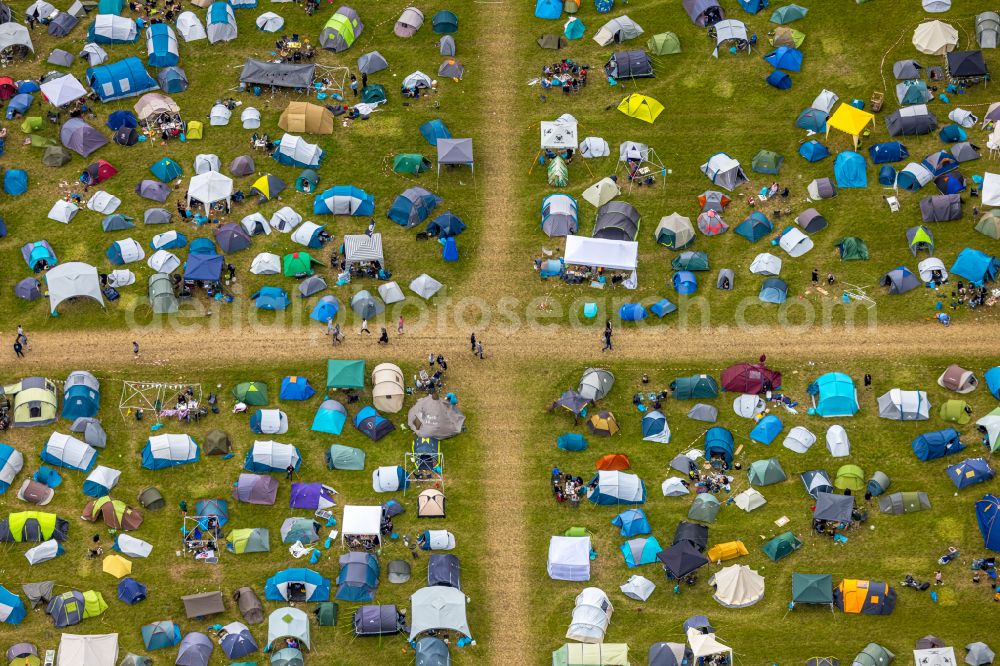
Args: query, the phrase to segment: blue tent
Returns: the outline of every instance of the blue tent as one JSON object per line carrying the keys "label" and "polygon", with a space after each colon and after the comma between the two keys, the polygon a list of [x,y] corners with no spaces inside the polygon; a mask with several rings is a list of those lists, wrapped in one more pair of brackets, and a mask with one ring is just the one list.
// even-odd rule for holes
{"label": "blue tent", "polygon": [[17,114],[25,114],[31,106],[33,102],[33,95],[22,92],[11,98],[8,103],[6,113],[6,117],[9,121]]}
{"label": "blue tent", "polygon": [[303,376],[287,376],[282,379],[279,394],[279,399],[283,400],[296,401],[308,400],[316,393],[315,389],[311,386],[307,378]]}
{"label": "blue tent", "polygon": [[967,134],[961,126],[953,124],[949,124],[940,130],[938,135],[940,140],[946,143],[953,143],[965,141],[967,140]]}
{"label": "blue tent", "polygon": [[995,473],[984,458],[971,458],[950,466],[946,470],[956,488],[961,489],[993,479],[995,475]]}
{"label": "blue tent", "polygon": [[[101,481],[91,478],[85,480],[81,491],[88,497],[99,498],[109,495],[113,487],[105,486]],[[103,480],[104,480],[104,477],[98,477]]]}
{"label": "blue tent", "polygon": [[170,237],[155,238],[150,241],[150,248],[155,251],[162,249],[166,250],[182,248],[187,245],[188,239],[183,233],[176,232]]}
{"label": "blue tent", "polygon": [[141,633],[144,644],[147,650],[156,650],[171,647],[181,642],[181,635],[179,626],[172,621],[160,621],[145,625],[141,629]]}
{"label": "blue tent", "polygon": [[781,46],[770,53],[764,56],[764,60],[777,69],[785,70],[793,72],[798,72],[801,70],[803,55],[798,49],[786,46]]}
{"label": "blue tent", "polygon": [[118,599],[129,605],[133,605],[147,599],[147,590],[146,586],[130,577],[126,577],[121,580],[118,586],[117,595]]}
{"label": "blue tent", "polygon": [[887,187],[891,187],[896,183],[897,173],[895,168],[890,165],[886,164],[880,168],[878,178],[879,184]]}
{"label": "blue tent", "polygon": [[866,161],[861,154],[853,151],[844,151],[837,155],[834,166],[834,171],[837,187],[842,188],[862,188],[867,187]]}
{"label": "blue tent", "polygon": [[158,84],[146,71],[142,62],[138,57],[132,56],[110,64],[89,68],[85,71],[87,82],[104,103],[123,98],[142,94],[151,90],[158,89]]}
{"label": "blue tent", "polygon": [[10,196],[19,196],[25,193],[28,188],[28,175],[26,171],[19,169],[8,169],[4,174],[4,181],[3,185],[4,193]]}
{"label": "blue tent", "polygon": [[657,555],[663,551],[663,549],[654,536],[632,539],[622,544],[620,549],[624,557],[625,562],[628,568],[650,564],[657,562]]}
{"label": "blue tent", "polygon": [[336,185],[314,196],[313,209],[313,215],[351,215],[368,217],[374,214],[375,202],[374,197],[358,187],[343,185]]}
{"label": "blue tent", "polygon": [[409,228],[424,221],[441,201],[440,197],[420,188],[412,188],[405,191],[396,197],[387,212],[387,217],[391,220],[402,226]]}
{"label": "blue tent", "polygon": [[830,372],[821,376],[807,387],[807,391],[814,399],[816,406],[808,411],[824,417],[854,416],[859,409],[856,389],[852,378],[844,373],[836,372]]}
{"label": "blue tent", "polygon": [[810,162],[816,162],[822,160],[830,155],[829,151],[826,146],[813,139],[802,144],[799,149],[799,154],[805,159]]}
{"label": "blue tent", "polygon": [[124,9],[125,1],[123,0],[99,0],[97,7],[97,14],[106,14],[121,15]]}
{"label": "blue tent", "polygon": [[163,69],[156,75],[161,88],[164,93],[170,94],[183,93],[188,87],[189,84],[184,71],[174,66]]}
{"label": "blue tent", "polygon": [[910,163],[898,172],[896,187],[909,191],[917,191],[932,179],[933,174],[921,165],[914,163]]}
{"label": "blue tent", "polygon": [[382,416],[371,406],[365,406],[356,414],[353,420],[354,427],[374,441],[378,441],[393,431],[395,427],[389,420]]}
{"label": "blue tent", "polygon": [[640,303],[624,303],[619,310],[619,316],[622,321],[640,321],[645,319],[648,314],[647,310]]}
{"label": "blue tent", "polygon": [[634,508],[625,510],[613,518],[611,522],[612,525],[620,528],[620,535],[623,537],[632,537],[644,534],[650,534],[652,530],[646,515],[642,509]]}
{"label": "blue tent", "polygon": [[72,420],[83,418],[95,417],[99,410],[100,392],[83,383],[75,383],[65,391],[63,399],[62,418]]}
{"label": "blue tent", "polygon": [[787,297],[787,285],[783,279],[771,277],[764,281],[758,296],[759,300],[766,303],[777,304],[784,303]]}
{"label": "blue tent", "polygon": [[170,157],[165,157],[150,166],[150,171],[156,178],[162,182],[167,183],[171,182],[179,178],[183,174],[183,170],[179,164]]}
{"label": "blue tent", "polygon": [[453,237],[448,237],[443,239],[442,250],[442,259],[447,262],[455,262],[459,260],[459,256],[456,239]]}
{"label": "blue tent", "polygon": [[574,452],[586,450],[588,446],[588,442],[583,435],[575,433],[565,433],[557,439],[557,447],[562,450]]}
{"label": "blue tent", "polygon": [[890,163],[900,161],[908,157],[909,155],[908,151],[904,145],[896,140],[891,142],[873,144],[869,149],[869,156],[874,164]]}
{"label": "blue tent", "polygon": [[757,241],[773,231],[773,225],[763,212],[757,211],[753,211],[748,217],[735,228],[734,232],[739,235],[745,238],[752,243]]}
{"label": "blue tent", "polygon": [[26,615],[26,608],[20,597],[16,594],[11,592],[0,584],[0,617],[3,617],[3,622],[7,624],[18,625],[23,621]]}
{"label": "blue tent", "polygon": [[270,601],[283,601],[296,600],[289,598],[289,587],[294,585],[296,589],[300,585],[304,590],[305,598],[298,600],[310,602],[329,601],[330,593],[330,581],[315,571],[304,568],[289,568],[278,572],[267,580],[265,587],[265,598]]}
{"label": "blue tent", "polygon": [[23,467],[23,456],[14,448],[6,444],[0,444],[0,470],[8,470],[14,472],[7,478],[8,474],[0,475],[0,494],[4,493],[9,489],[10,485],[20,468]]}
{"label": "blue tent", "polygon": [[147,36],[148,64],[153,67],[162,68],[178,65],[179,59],[177,48],[177,38],[173,35],[173,31],[166,23],[154,23],[148,28]]}
{"label": "blue tent", "polygon": [[985,547],[994,551],[1000,552],[1000,521],[998,517],[1000,513],[1000,499],[991,494],[986,494],[982,499],[976,502],[975,508],[978,525],[984,540]]}
{"label": "blue tent", "polygon": [[[142,464],[143,468],[153,470],[158,470],[197,462],[200,457],[200,447],[195,443],[192,453],[182,455],[179,449],[175,452],[175,446],[166,451],[160,451],[154,453],[150,440],[147,441],[142,451]],[[185,457],[188,455],[192,457]]]}
{"label": "blue tent", "polygon": [[672,278],[672,283],[676,291],[682,295],[688,295],[694,293],[697,288],[697,279],[694,273],[689,271],[678,271]]}
{"label": "blue tent", "polygon": [[74,454],[78,451],[81,458],[68,458],[62,448],[54,452],[49,450],[49,444],[47,441],[40,453],[40,458],[43,462],[53,466],[84,472],[89,472],[95,464],[97,459],[97,451],[90,446],[74,447]]}
{"label": "blue tent", "polygon": [[366,602],[374,600],[379,581],[380,568],[376,556],[371,553],[350,553],[341,557],[341,564],[336,582],[338,587],[335,598],[342,601],[353,602]]}
{"label": "blue tent", "polygon": [[40,85],[38,81],[29,79],[25,79],[17,82],[17,88],[20,93],[34,93],[40,91]]}
{"label": "blue tent", "polygon": [[676,311],[678,307],[668,299],[663,298],[650,306],[649,309],[652,313],[661,318]]}
{"label": "blue tent", "polygon": [[430,145],[437,146],[437,140],[443,138],[447,139],[453,137],[450,131],[445,125],[441,119],[433,119],[422,124],[419,131],[423,137],[427,140]]}
{"label": "blue tent", "polygon": [[333,295],[327,295],[320,298],[317,302],[310,315],[311,319],[325,324],[328,319],[335,319],[339,311],[340,307],[339,301]]}
{"label": "blue tent", "polygon": [[610,12],[613,8],[614,4],[614,0],[594,0],[595,8],[598,13],[601,14]]}
{"label": "blue tent", "polygon": [[576,16],[571,20],[567,21],[564,25],[564,36],[569,40],[575,40],[582,39],[586,28],[585,23]]}
{"label": "blue tent", "polygon": [[184,280],[195,281],[200,281],[219,282],[224,262],[223,256],[213,254],[196,254],[190,253],[185,265],[184,276]]}
{"label": "blue tent", "polygon": [[200,237],[193,240],[190,245],[189,252],[190,255],[194,255],[198,254],[203,255],[218,255],[218,252],[212,240],[204,237]]}
{"label": "blue tent", "polygon": [[988,390],[995,398],[1000,399],[1000,366],[992,367],[984,373],[984,377]]}
{"label": "blue tent", "polygon": [[563,0],[536,0],[535,17],[540,19],[553,20],[561,18],[563,6]]}
{"label": "blue tent", "polygon": [[251,299],[255,301],[256,309],[273,310],[285,310],[291,302],[286,292],[282,289],[277,287],[265,286],[252,295]]}
{"label": "blue tent", "polygon": [[708,430],[705,435],[705,440],[704,451],[706,459],[710,460],[714,457],[720,457],[724,459],[727,466],[732,464],[734,449],[734,440],[731,432],[725,428],[716,426]]}
{"label": "blue tent", "polygon": [[34,271],[42,261],[45,261],[49,267],[55,266],[58,262],[57,258],[47,241],[42,240],[25,244],[22,248],[22,256],[26,257],[26,264]]}
{"label": "blue tent", "polygon": [[106,124],[108,128],[114,131],[124,128],[133,128],[137,127],[138,123],[137,119],[134,114],[128,111],[120,110],[110,113]]}
{"label": "blue tent", "polygon": [[325,400],[318,409],[315,415],[311,426],[311,430],[336,435],[340,435],[347,418],[347,413],[342,404],[335,400]]}
{"label": "blue tent", "polygon": [[966,184],[964,176],[957,172],[952,172],[941,175],[935,179],[935,184],[942,194],[958,194],[966,189]]}
{"label": "blue tent", "polygon": [[604,506],[626,504],[642,504],[646,502],[647,492],[644,482],[637,476],[630,473],[618,471],[603,471],[594,476],[588,484],[588,490],[587,499],[593,504]]}
{"label": "blue tent", "polygon": [[792,88],[792,78],[786,73],[776,69],[769,74],[766,78],[766,83],[780,90],[786,90]]}
{"label": "blue tent", "polygon": [[738,0],[743,10],[751,14],[756,14],[769,6],[769,0]]}
{"label": "blue tent", "polygon": [[795,126],[800,129],[809,130],[819,133],[825,131],[826,125],[829,114],[819,109],[807,108],[800,113],[795,122]]}
{"label": "blue tent", "polygon": [[962,451],[966,447],[961,443],[959,433],[952,428],[920,434],[911,443],[911,447],[918,460],[925,461],[939,458]]}
{"label": "blue tent", "polygon": [[930,171],[933,176],[936,177],[957,169],[960,163],[949,150],[940,150],[925,157],[920,164]]}
{"label": "blue tent", "polygon": [[1000,261],[997,257],[988,255],[980,251],[965,247],[959,254],[950,270],[951,274],[964,278],[976,286],[982,287],[986,282],[995,281],[1000,270]]}
{"label": "blue tent", "polygon": [[774,414],[768,414],[761,419],[751,431],[749,436],[752,441],[758,442],[766,445],[770,445],[782,430],[783,425],[780,419]]}

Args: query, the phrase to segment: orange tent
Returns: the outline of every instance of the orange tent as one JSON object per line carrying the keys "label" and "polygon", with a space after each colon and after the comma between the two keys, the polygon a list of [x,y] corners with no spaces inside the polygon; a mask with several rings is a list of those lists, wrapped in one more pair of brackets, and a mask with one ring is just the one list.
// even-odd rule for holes
{"label": "orange tent", "polygon": [[749,554],[747,549],[742,541],[732,541],[715,545],[706,552],[706,556],[712,562],[719,562],[737,558]]}
{"label": "orange tent", "polygon": [[607,454],[599,459],[595,464],[596,468],[603,471],[622,471],[630,469],[631,465],[627,456],[623,454]]}

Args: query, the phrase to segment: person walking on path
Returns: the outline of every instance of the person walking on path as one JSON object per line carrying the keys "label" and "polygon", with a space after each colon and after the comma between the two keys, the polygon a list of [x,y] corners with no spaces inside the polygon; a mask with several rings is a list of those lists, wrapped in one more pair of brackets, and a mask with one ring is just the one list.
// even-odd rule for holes
{"label": "person walking on path", "polygon": [[480,360],[484,360],[484,355],[483,346],[481,340],[477,342],[477,354]]}
{"label": "person walking on path", "polygon": [[21,343],[23,347],[29,351],[31,350],[31,346],[26,335],[24,334],[23,327],[19,324],[17,327],[17,340]]}
{"label": "person walking on path", "polygon": [[606,328],[603,334],[604,338],[604,345],[602,348],[602,352],[610,350],[614,351],[613,350],[612,337],[612,332],[610,328]]}
{"label": "person walking on path", "polygon": [[334,326],[331,332],[331,345],[335,345],[341,343],[343,339],[341,332],[339,323]]}
{"label": "person walking on path", "polygon": [[328,317],[327,321],[327,325],[326,334],[328,335],[332,335],[333,333],[333,319],[332,317]]}
{"label": "person walking on path", "polygon": [[381,345],[389,345],[389,339],[387,330],[385,327],[381,327],[381,331],[380,336],[377,342]]}
{"label": "person walking on path", "polygon": [[24,358],[25,356],[22,350],[22,346],[19,340],[15,340],[13,344],[13,348],[15,353],[18,358]]}
{"label": "person walking on path", "polygon": [[361,327],[359,331],[359,335],[364,334],[371,335],[371,331],[370,333],[367,317],[362,322]]}
{"label": "person walking on path", "polygon": [[476,345],[477,347],[475,333],[473,332],[470,337],[471,350],[474,354],[476,351]]}
{"label": "person walking on path", "polygon": [[404,331],[404,318],[401,314],[398,319],[397,328],[397,335],[403,335]]}
{"label": "person walking on path", "polygon": [[354,97],[358,97],[358,82],[356,76],[353,74],[351,74],[350,81],[350,88],[352,91]]}
{"label": "person walking on path", "polygon": [[134,358],[138,358],[140,354],[140,347],[138,342],[134,340],[132,345],[133,349]]}

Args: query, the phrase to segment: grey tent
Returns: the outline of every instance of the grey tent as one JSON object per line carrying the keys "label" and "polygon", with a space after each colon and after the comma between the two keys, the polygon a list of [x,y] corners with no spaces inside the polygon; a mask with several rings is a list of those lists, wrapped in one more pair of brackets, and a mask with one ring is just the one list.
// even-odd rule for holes
{"label": "grey tent", "polygon": [[149,179],[144,179],[136,186],[135,190],[137,194],[142,197],[162,204],[169,196],[172,191],[170,186],[161,182]]}
{"label": "grey tent", "polygon": [[699,195],[699,200],[704,202],[702,206],[701,212],[705,212],[713,210],[719,213],[723,213],[726,205],[730,202],[730,198],[721,192],[713,190],[708,190]]}
{"label": "grey tent", "polygon": [[893,65],[893,75],[898,80],[910,80],[922,78],[922,72],[923,68],[917,61],[910,59],[897,61]]}
{"label": "grey tent", "polygon": [[120,231],[134,228],[135,226],[132,218],[118,213],[104,216],[102,223],[102,231],[109,232]]}
{"label": "grey tent", "polygon": [[380,297],[386,305],[404,301],[405,297],[399,285],[394,281],[382,284],[378,286],[378,292]]}
{"label": "grey tent", "polygon": [[213,429],[206,434],[205,441],[202,451],[204,455],[227,455],[231,450],[231,440],[227,432],[217,429]]}
{"label": "grey tent", "polygon": [[[322,48],[338,53],[347,50],[357,39],[362,33],[365,27],[358,14],[353,8],[346,6],[340,6],[320,33],[319,41]],[[346,27],[351,33],[349,40],[340,31]]]}
{"label": "grey tent", "polygon": [[670,468],[678,471],[686,475],[690,473],[693,470],[697,469],[697,464],[690,458],[683,454],[678,454],[670,461]]}
{"label": "grey tent", "polygon": [[315,65],[309,64],[275,63],[248,58],[245,62],[240,74],[240,82],[246,84],[287,88],[304,89],[311,88],[314,78]]}
{"label": "grey tent", "polygon": [[961,163],[978,159],[980,156],[978,147],[968,141],[964,141],[952,145],[949,150],[957,161]]}
{"label": "grey tent", "polygon": [[597,219],[592,236],[606,240],[631,241],[635,239],[639,226],[640,216],[638,212],[631,204],[619,201],[612,201],[607,203],[598,210]]}
{"label": "grey tent", "polygon": [[962,203],[960,195],[956,194],[940,195],[935,195],[924,197],[919,203],[923,222],[939,222],[957,220],[962,218]]}
{"label": "grey tent", "polygon": [[138,494],[138,500],[141,506],[149,510],[160,510],[165,508],[166,504],[162,495],[158,489],[154,487],[147,487]]}
{"label": "grey tent", "polygon": [[143,221],[145,225],[151,225],[168,224],[171,220],[171,213],[163,208],[155,207],[144,210]]}
{"label": "grey tent", "polygon": [[605,66],[605,70],[608,75],[615,78],[645,78],[654,76],[652,61],[644,50],[632,50],[628,51],[616,51]]}
{"label": "grey tent", "polygon": [[[449,58],[442,62],[443,63],[439,66],[438,75],[447,78],[459,80],[464,76],[464,66],[456,60]],[[469,164],[471,164],[471,152],[470,150]],[[470,149],[471,147],[471,138],[470,141]]]}
{"label": "grey tent", "polygon": [[182,68],[174,66],[161,69],[157,75],[157,81],[161,90],[169,94],[184,92],[188,87],[189,83],[186,74]]}
{"label": "grey tent", "polygon": [[109,57],[107,53],[101,45],[94,43],[85,44],[78,57],[85,59],[92,68],[108,61]]}
{"label": "grey tent", "polygon": [[422,588],[411,595],[410,631],[409,636],[410,641],[427,632],[449,631],[471,638],[471,630],[468,624],[466,606],[467,599],[464,593],[459,590],[449,587],[436,586]]}
{"label": "grey tent", "polygon": [[583,373],[577,388],[577,392],[585,399],[595,401],[603,399],[611,390],[615,382],[615,376],[608,370],[597,368],[588,368]]}
{"label": "grey tent", "polygon": [[936,118],[926,105],[920,104],[901,108],[886,116],[886,124],[890,137],[928,134],[937,128],[938,122]]}
{"label": "grey tent", "polygon": [[229,165],[229,169],[232,175],[238,177],[242,177],[250,175],[255,172],[255,164],[251,156],[247,155],[242,155],[233,159]]}
{"label": "grey tent", "polygon": [[50,54],[46,63],[64,67],[70,67],[73,63],[75,59],[74,55],[62,49],[54,49]]}
{"label": "grey tent", "polygon": [[103,134],[80,118],[69,118],[60,129],[60,140],[66,148],[84,157],[88,156],[95,151],[108,143],[108,139]]}
{"label": "grey tent", "polygon": [[304,279],[298,286],[298,290],[301,297],[306,297],[311,296],[323,290],[327,289],[327,284],[324,278],[318,274]]}
{"label": "grey tent", "polygon": [[48,26],[48,35],[55,37],[63,37],[69,34],[79,21],[77,17],[65,12],[59,12],[50,22]]}
{"label": "grey tent", "polygon": [[740,163],[725,153],[718,153],[711,156],[707,162],[700,167],[701,171],[716,185],[730,191],[749,180]]}
{"label": "grey tent", "polygon": [[456,47],[454,37],[451,35],[444,35],[439,41],[439,54],[445,56],[454,56],[456,53]]}
{"label": "grey tent", "polygon": [[397,634],[405,629],[405,623],[402,619],[396,605],[362,605],[354,614],[352,623],[355,636],[375,636]]}
{"label": "grey tent", "polygon": [[718,411],[716,407],[703,403],[698,403],[691,408],[687,414],[688,418],[699,421],[713,423],[717,421]]}
{"label": "grey tent", "polygon": [[812,234],[817,232],[827,227],[827,220],[814,208],[809,208],[796,217],[796,223],[805,233]]}
{"label": "grey tent", "polygon": [[650,646],[648,653],[648,666],[679,666],[682,664],[690,664],[694,663],[693,652],[683,643],[657,642]]}
{"label": "grey tent", "polygon": [[408,561],[402,560],[393,560],[388,563],[387,572],[389,582],[393,584],[400,584],[410,581],[412,574],[412,569]]}
{"label": "grey tent", "polygon": [[461,568],[459,560],[455,555],[448,553],[432,553],[429,558],[428,564],[427,581],[427,586],[446,586],[461,590]]}
{"label": "grey tent", "polygon": [[563,237],[578,232],[578,211],[576,201],[570,196],[563,194],[554,194],[547,197],[543,200],[541,215],[542,219],[542,230],[548,237]]}
{"label": "grey tent", "polygon": [[48,146],[42,156],[42,163],[46,166],[57,168],[66,164],[72,159],[70,151],[61,146]]}
{"label": "grey tent", "polygon": [[807,193],[810,199],[815,200],[821,200],[834,197],[837,193],[837,189],[830,178],[825,177],[811,181],[807,188]]}
{"label": "grey tent", "polygon": [[550,33],[541,35],[536,41],[539,47],[545,49],[557,50],[563,48],[567,45],[567,40],[560,35]]}
{"label": "grey tent", "polygon": [[388,64],[385,58],[377,51],[373,51],[364,54],[359,57],[357,63],[359,73],[370,75],[388,68]]}
{"label": "grey tent", "polygon": [[879,498],[879,507],[881,512],[896,515],[917,512],[930,509],[931,507],[928,496],[925,492],[897,492],[889,495],[885,495]]}
{"label": "grey tent", "polygon": [[33,301],[42,298],[41,286],[38,280],[32,277],[28,277],[23,279],[16,284],[14,290],[15,296],[27,301]]}
{"label": "grey tent", "polygon": [[219,226],[215,232],[214,237],[219,248],[224,254],[230,254],[250,247],[252,241],[250,237],[242,227],[237,223],[231,222]]}
{"label": "grey tent", "polygon": [[595,34],[593,38],[600,46],[607,46],[613,43],[619,44],[642,35],[644,31],[637,23],[626,15],[624,15],[610,20],[599,29]]}
{"label": "grey tent", "polygon": [[240,587],[233,594],[233,599],[236,603],[238,607],[242,617],[247,624],[261,624],[264,620],[264,616],[261,602],[251,587]]}
{"label": "grey tent", "polygon": [[471,167],[474,173],[473,144],[472,138],[462,138],[458,139],[450,138],[438,138],[437,146],[438,176],[442,165],[451,166],[457,166],[461,165]]}
{"label": "grey tent", "polygon": [[729,291],[734,289],[735,283],[734,273],[732,269],[728,268],[724,268],[719,271],[716,283],[716,287],[720,289]]}
{"label": "grey tent", "polygon": [[888,666],[893,660],[895,655],[887,649],[876,643],[869,643],[854,659],[851,666]]}
{"label": "grey tent", "polygon": [[834,493],[834,487],[828,473],[824,470],[809,470],[799,474],[807,493],[815,499],[821,492]]}
{"label": "grey tent", "polygon": [[0,51],[11,57],[21,58],[26,56],[33,51],[33,46],[30,34],[27,28],[19,24],[12,22],[8,22],[0,24]]}
{"label": "grey tent", "polygon": [[385,311],[384,305],[366,290],[361,290],[351,298],[351,307],[357,316],[363,319],[371,319]]}
{"label": "grey tent", "polygon": [[153,662],[151,658],[134,654],[135,653],[128,652],[118,666],[152,666]]}
{"label": "grey tent", "polygon": [[995,656],[994,652],[984,642],[975,642],[966,645],[967,654],[964,661],[971,666],[986,666],[993,663]]}
{"label": "grey tent", "polygon": [[875,471],[867,483],[866,490],[876,497],[882,495],[891,486],[891,480],[883,471]]}
{"label": "grey tent", "polygon": [[36,608],[42,604],[47,604],[53,597],[54,581],[46,581],[35,583],[27,583],[22,585],[22,589],[32,609]]}
{"label": "grey tent", "polygon": [[901,421],[929,420],[931,403],[928,399],[926,392],[919,390],[906,390],[898,388],[893,388],[877,398],[878,416],[885,419]]}
{"label": "grey tent", "polygon": [[683,7],[694,24],[703,27],[710,26],[726,17],[725,13],[717,0],[683,0]]}
{"label": "grey tent", "polygon": [[225,612],[225,608],[221,592],[216,591],[208,592],[182,596],[181,599],[185,608],[186,616],[190,619],[198,619]]}
{"label": "grey tent", "polygon": [[919,286],[919,280],[914,274],[904,267],[899,267],[886,273],[880,280],[881,285],[888,288],[890,294],[903,294]]}
{"label": "grey tent", "polygon": [[989,49],[997,48],[1000,43],[1000,14],[993,11],[986,11],[977,15],[975,23],[976,38],[980,48]]}
{"label": "grey tent", "polygon": [[689,218],[675,212],[661,219],[654,232],[654,237],[658,243],[675,250],[683,249],[695,239],[694,229]]}
{"label": "grey tent", "polygon": [[[0,24],[4,24],[15,21],[13,12],[10,7],[7,3],[0,2]],[[8,660],[15,658],[9,655],[8,655]]]}
{"label": "grey tent", "polygon": [[414,7],[405,8],[396,22],[393,30],[395,35],[402,38],[409,38],[416,34],[424,22],[424,15],[420,10]]}
{"label": "grey tent", "polygon": [[852,519],[852,514],[854,507],[854,500],[852,496],[831,493],[829,492],[819,492],[816,496],[816,501],[813,513],[813,518],[817,520],[822,520],[846,523],[850,523]]}
{"label": "grey tent", "polygon": [[208,666],[214,647],[213,641],[203,633],[194,631],[187,634],[183,637],[178,649],[178,655],[175,661],[175,666]]}
{"label": "grey tent", "polygon": [[410,409],[407,416],[407,423],[415,435],[421,437],[431,437],[441,440],[455,436],[464,431],[465,417],[456,406],[436,395],[428,395],[419,399]]}
{"label": "grey tent", "polygon": [[431,298],[440,291],[443,287],[442,283],[425,273],[419,276],[410,282],[409,287],[412,291],[422,298],[426,300]]}
{"label": "grey tent", "polygon": [[[78,417],[74,421],[70,428],[70,432],[81,433],[84,435],[84,442],[94,448],[105,448],[107,440],[107,435],[98,418],[90,417]],[[96,379],[94,379],[94,384],[96,387]]]}
{"label": "grey tent", "polygon": [[45,0],[37,0],[33,3],[25,10],[25,17],[41,21],[40,20],[46,19],[55,14],[58,10],[54,6]]}
{"label": "grey tent", "polygon": [[909,249],[914,256],[921,250],[926,250],[933,255],[935,246],[934,241],[933,231],[921,225],[907,229],[905,233]]}
{"label": "grey tent", "polygon": [[420,639],[416,642],[415,651],[415,659],[416,666],[451,666],[451,661],[448,646],[442,639],[432,636],[428,636]]}

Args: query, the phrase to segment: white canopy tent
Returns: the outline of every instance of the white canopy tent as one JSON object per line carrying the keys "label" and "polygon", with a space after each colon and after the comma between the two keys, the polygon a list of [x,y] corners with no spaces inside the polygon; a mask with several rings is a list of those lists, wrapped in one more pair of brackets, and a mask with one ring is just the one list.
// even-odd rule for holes
{"label": "white canopy tent", "polygon": [[554,121],[544,121],[540,122],[541,135],[540,146],[543,150],[548,149],[557,151],[576,150],[578,143],[577,119],[569,114],[564,114]]}
{"label": "white canopy tent", "polygon": [[981,191],[982,203],[985,206],[1000,206],[1000,174],[985,172]]}
{"label": "white canopy tent", "polygon": [[77,635],[62,632],[57,653],[56,666],[115,666],[118,658],[118,633],[105,634]]}
{"label": "white canopy tent", "polygon": [[706,657],[718,654],[724,654],[728,655],[728,663],[732,663],[732,649],[718,641],[714,633],[702,634],[697,628],[690,628],[687,632],[688,642],[695,658]]}
{"label": "white canopy tent", "polygon": [[48,80],[40,86],[41,91],[52,106],[61,107],[67,105],[87,95],[87,91],[81,83],[71,74],[66,74],[63,76]]}
{"label": "white canopy tent", "polygon": [[409,640],[413,640],[419,635],[429,631],[440,630],[449,630],[471,638],[471,630],[468,624],[466,610],[467,597],[461,590],[451,587],[437,585],[423,588],[411,595],[410,633]]}
{"label": "white canopy tent", "polygon": [[343,512],[341,535],[343,543],[349,537],[373,537],[377,539],[380,533],[382,510],[380,506],[366,506],[346,505]]}
{"label": "white canopy tent", "polygon": [[590,559],[591,541],[589,536],[577,537],[553,536],[550,540],[547,565],[547,573],[552,580],[586,581],[590,580]]}
{"label": "white canopy tent", "polygon": [[187,202],[189,207],[193,198],[203,204],[206,214],[211,214],[211,209],[214,204],[221,201],[225,201],[227,209],[230,207],[233,190],[233,180],[229,177],[216,171],[208,171],[191,178],[189,185]]}
{"label": "white canopy tent", "polygon": [[104,304],[103,295],[97,269],[93,266],[82,262],[70,262],[52,267],[46,274],[45,279],[49,291],[50,307],[50,312],[55,313],[59,304],[68,299],[80,297],[90,298],[97,301],[103,308]]}
{"label": "white canopy tent", "polygon": [[637,268],[638,243],[634,241],[620,241],[586,237],[573,235],[567,235],[566,240],[566,250],[564,256],[565,263],[570,264],[625,271],[633,271]]}

